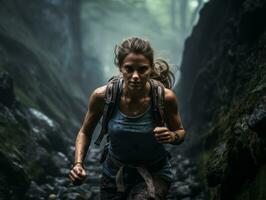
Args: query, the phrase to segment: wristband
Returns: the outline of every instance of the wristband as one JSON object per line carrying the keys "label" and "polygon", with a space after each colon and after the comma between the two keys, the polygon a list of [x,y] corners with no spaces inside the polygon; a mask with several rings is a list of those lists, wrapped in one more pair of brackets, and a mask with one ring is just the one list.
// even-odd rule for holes
{"label": "wristband", "polygon": [[180,136],[178,135],[177,131],[181,130],[185,130],[182,128],[179,129],[175,131],[172,132],[174,132],[176,137],[174,141],[172,142],[171,143],[171,144],[176,145],[180,144],[181,142]]}
{"label": "wristband", "polygon": [[77,164],[81,164],[81,165],[84,169],[84,165],[83,162],[79,162],[81,161],[77,162],[74,163],[72,168],[74,168]]}

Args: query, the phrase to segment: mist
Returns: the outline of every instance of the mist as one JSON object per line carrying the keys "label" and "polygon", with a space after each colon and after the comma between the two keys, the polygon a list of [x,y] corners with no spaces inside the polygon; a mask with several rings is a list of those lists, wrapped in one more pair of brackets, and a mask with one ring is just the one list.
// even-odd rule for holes
{"label": "mist", "polygon": [[[102,0],[98,1],[83,1],[81,13],[82,35],[83,40],[82,47],[84,53],[86,70],[98,70],[102,75],[96,84],[104,84],[113,75],[118,73],[117,67],[114,64],[114,49],[115,45],[120,43],[124,39],[133,36],[137,36],[149,40],[155,51],[155,58],[161,57],[167,60],[171,64],[171,69],[175,74],[177,83],[179,79],[180,75],[179,67],[183,50],[185,40],[198,20],[198,13],[200,9],[206,1],[190,0],[192,1],[182,0],[178,1],[174,0],[160,1],[162,0],[145,0],[141,1],[137,0],[111,0],[107,1]],[[90,62],[97,59],[97,63]]]}

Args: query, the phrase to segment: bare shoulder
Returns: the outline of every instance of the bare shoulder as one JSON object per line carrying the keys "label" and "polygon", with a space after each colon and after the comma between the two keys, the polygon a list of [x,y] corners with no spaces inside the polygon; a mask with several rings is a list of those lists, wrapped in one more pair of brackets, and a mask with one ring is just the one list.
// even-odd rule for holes
{"label": "bare shoulder", "polygon": [[105,94],[106,90],[106,85],[99,87],[94,90],[91,95],[91,97],[98,99],[96,100],[104,99]]}
{"label": "bare shoulder", "polygon": [[175,94],[171,89],[165,88],[164,87],[165,95],[165,102],[171,104],[177,104],[177,98]]}
{"label": "bare shoulder", "polygon": [[89,107],[91,110],[95,110],[102,111],[104,106],[104,100],[106,88],[106,85],[99,87],[94,90],[91,95],[89,99]]}

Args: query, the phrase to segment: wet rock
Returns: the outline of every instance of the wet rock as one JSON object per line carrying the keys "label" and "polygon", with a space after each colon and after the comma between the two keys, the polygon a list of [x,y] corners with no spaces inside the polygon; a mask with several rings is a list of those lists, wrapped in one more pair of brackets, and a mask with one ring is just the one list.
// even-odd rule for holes
{"label": "wet rock", "polygon": [[184,197],[186,198],[182,198],[181,200],[193,200],[189,197]]}
{"label": "wet rock", "polygon": [[67,193],[68,189],[67,187],[57,186],[56,185],[57,191],[57,196],[59,197],[63,195],[61,194]]}
{"label": "wet rock", "polygon": [[73,164],[74,161],[75,149],[75,146],[71,145],[70,144],[69,148],[66,149],[68,149],[67,154],[67,156]]}
{"label": "wet rock", "polygon": [[38,149],[38,151],[36,151],[36,161],[39,167],[43,169],[43,174],[41,175],[45,177],[42,178],[45,178],[44,182],[48,181],[46,179],[49,175],[51,176],[55,176],[59,174],[59,170],[60,170],[55,164],[53,161],[52,156],[44,149]]}
{"label": "wet rock", "polygon": [[18,123],[18,121],[15,116],[13,112],[7,107],[1,104],[0,105],[0,122],[3,124],[17,125]]}
{"label": "wet rock", "polygon": [[68,178],[66,177],[60,178],[56,177],[54,181],[55,187],[64,186],[68,186],[70,182]]}
{"label": "wet rock", "polygon": [[41,145],[48,150],[52,149],[60,152],[67,153],[67,143],[68,143],[63,134],[58,124],[46,115],[40,111],[36,109],[32,108],[28,108],[28,115],[29,121],[31,125],[33,134],[32,135],[40,145]]}
{"label": "wet rock", "polygon": [[172,184],[172,188],[177,188],[185,184],[186,183],[179,181],[177,181]]}
{"label": "wet rock", "polygon": [[34,116],[33,119],[35,119],[39,126],[41,127],[45,126],[49,126],[51,128],[55,128],[55,124],[52,119],[51,119],[46,115],[38,110],[33,108],[29,108],[29,112]]}
{"label": "wet rock", "polygon": [[183,155],[178,155],[174,157],[173,157],[171,161],[176,163],[176,166],[174,170],[176,170],[176,177],[174,182],[172,183],[170,188],[166,199],[168,200],[185,199],[205,199],[203,187],[200,185],[198,180],[197,179],[197,168],[195,164],[190,160],[188,158],[181,156]]}
{"label": "wet rock", "polygon": [[194,195],[199,194],[201,191],[202,193],[202,188],[199,182],[194,182],[190,184],[190,188],[191,190]]}
{"label": "wet rock", "polygon": [[183,185],[179,187],[178,187],[176,191],[176,195],[179,197],[183,197],[190,196],[191,195],[191,191],[188,185]]}
{"label": "wet rock", "polygon": [[55,164],[58,168],[70,168],[70,162],[69,160],[64,153],[60,152],[55,152],[57,153],[53,154],[53,160]]}
{"label": "wet rock", "polygon": [[[90,191],[91,186],[87,184],[84,184],[80,186],[69,187],[65,192],[63,192],[59,195],[60,199],[66,199],[70,198],[70,199],[74,196],[75,197],[79,199],[85,199],[83,200],[91,199],[92,195],[91,189]],[[72,195],[73,193],[73,196]]]}
{"label": "wet rock", "polygon": [[57,199],[57,195],[55,194],[51,194],[48,196],[48,200],[53,200]]}
{"label": "wet rock", "polygon": [[12,154],[8,155],[0,151],[0,164],[1,168],[0,175],[0,182],[2,185],[2,191],[10,200],[12,197],[19,198],[24,197],[27,190],[30,185],[30,180],[20,162],[19,158]]}
{"label": "wet rock", "polygon": [[13,88],[13,81],[7,72],[0,72],[0,103],[1,103],[6,106],[10,107],[14,104],[15,100],[15,98]]}
{"label": "wet rock", "polygon": [[93,194],[98,194],[100,191],[100,187],[98,186],[92,186],[90,189]]}
{"label": "wet rock", "polygon": [[73,193],[64,193],[60,198],[60,199],[65,200],[87,200],[83,197],[82,196],[82,195],[76,192],[71,192]]}
{"label": "wet rock", "polygon": [[91,183],[92,184],[96,184],[100,182],[101,174],[97,173],[88,173],[87,181]]}
{"label": "wet rock", "polygon": [[184,167],[185,168],[186,168],[190,166],[190,160],[189,159],[185,159],[182,163]]}
{"label": "wet rock", "polygon": [[247,123],[248,117],[246,114],[245,116],[238,118],[233,128],[233,132],[238,138],[239,136],[238,140],[239,139],[244,136],[248,129],[249,128]]}
{"label": "wet rock", "polygon": [[87,161],[88,165],[96,164],[97,166],[99,163],[99,162],[101,155],[101,150],[98,148],[91,148],[88,153],[88,156]]}
{"label": "wet rock", "polygon": [[222,181],[224,178],[226,171],[227,167],[226,160],[227,158],[226,145],[223,143],[216,147],[215,149],[209,160],[207,161],[206,166],[207,168],[206,173],[208,184],[210,187],[215,186],[222,182]]}
{"label": "wet rock", "polygon": [[263,103],[262,103],[255,107],[255,108],[250,116],[248,120],[248,125],[250,129],[256,132],[261,136],[262,136],[266,137],[266,101]]}
{"label": "wet rock", "polygon": [[35,199],[45,199],[46,195],[47,195],[45,190],[39,186],[33,181],[32,180],[29,188],[26,194],[26,198],[31,200],[32,198],[32,200]]}
{"label": "wet rock", "polygon": [[68,176],[70,169],[68,168],[60,168],[59,170],[61,175],[65,177],[69,177]]}
{"label": "wet rock", "polygon": [[55,191],[55,187],[51,184],[45,184],[40,187],[47,193],[45,194],[53,193]]}
{"label": "wet rock", "polygon": [[91,191],[91,186],[87,184],[83,184],[80,188],[81,188],[82,191],[83,189],[83,194],[85,198],[86,199],[90,199],[92,197],[93,193],[93,191]]}

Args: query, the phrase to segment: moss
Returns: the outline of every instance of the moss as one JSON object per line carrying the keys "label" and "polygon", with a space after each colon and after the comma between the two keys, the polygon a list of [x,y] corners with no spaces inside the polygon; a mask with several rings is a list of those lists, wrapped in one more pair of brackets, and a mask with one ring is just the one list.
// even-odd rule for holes
{"label": "moss", "polygon": [[31,156],[29,152],[29,151],[36,150],[36,145],[28,133],[29,132],[22,127],[23,126],[18,125],[14,126],[7,122],[0,125],[0,140],[1,144],[0,147],[0,151],[9,158],[10,162],[14,160],[20,162],[23,167],[23,168],[30,179],[38,181],[43,181],[45,176],[47,175],[44,168],[40,167],[40,163],[38,163],[33,159],[37,159]]}
{"label": "moss", "polygon": [[35,162],[30,162],[26,167],[27,174],[29,174],[31,180],[32,179],[34,181],[38,183],[40,182],[44,182],[45,180],[45,178],[47,174],[43,168],[41,167],[40,166],[40,165]]}
{"label": "moss", "polygon": [[200,155],[197,161],[198,171],[198,176],[200,180],[200,182],[204,184],[206,186],[207,186],[206,171],[206,163],[209,159],[210,157],[210,153],[212,152],[208,151],[203,151]]}
{"label": "moss", "polygon": [[32,107],[37,109],[39,106],[31,99],[19,88],[15,86],[14,89],[15,94],[19,99],[22,103],[28,107]]}
{"label": "moss", "polygon": [[0,72],[5,71],[6,71],[7,65],[5,64],[0,64]]}
{"label": "moss", "polygon": [[46,99],[46,102],[45,102],[47,105],[50,111],[52,111],[54,115],[56,115],[59,119],[63,121],[66,120],[64,113],[62,113],[54,103],[55,102],[50,101],[50,99]]}
{"label": "moss", "polygon": [[254,200],[252,199],[261,200],[265,200],[266,198],[266,164],[262,165],[264,166],[261,166],[257,173],[255,178],[248,183],[248,184],[243,186],[242,189],[236,197],[236,200]]}

